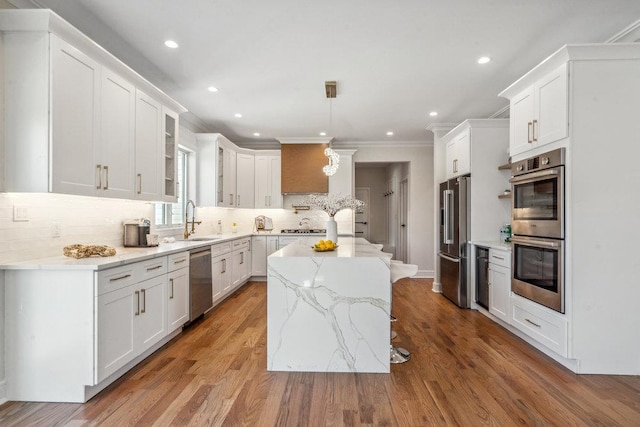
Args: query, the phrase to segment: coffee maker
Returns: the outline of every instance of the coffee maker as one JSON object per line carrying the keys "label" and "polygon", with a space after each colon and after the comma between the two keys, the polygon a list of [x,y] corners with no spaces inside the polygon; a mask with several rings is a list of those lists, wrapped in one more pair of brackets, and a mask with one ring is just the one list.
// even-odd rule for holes
{"label": "coffee maker", "polygon": [[144,247],[148,246],[147,241],[147,236],[150,232],[150,219],[141,218],[139,219],[128,220],[123,222],[124,232],[124,247]]}

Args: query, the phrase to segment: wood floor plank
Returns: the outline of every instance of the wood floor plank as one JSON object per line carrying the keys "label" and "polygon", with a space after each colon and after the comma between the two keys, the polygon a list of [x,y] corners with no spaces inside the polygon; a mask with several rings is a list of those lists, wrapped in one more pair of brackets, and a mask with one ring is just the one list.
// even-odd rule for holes
{"label": "wood floor plank", "polygon": [[393,286],[394,313],[400,320],[392,326],[399,336],[392,343],[412,351],[412,361],[401,365],[392,365],[390,374],[308,373],[270,372],[266,370],[266,287],[264,282],[250,283],[187,328],[184,332],[84,405],[10,402],[0,406],[0,426],[120,426],[124,425],[157,426],[385,426],[554,425],[627,426],[640,425],[640,376],[576,375],[476,311],[459,309],[442,296],[431,291],[431,281],[426,279],[403,279]]}

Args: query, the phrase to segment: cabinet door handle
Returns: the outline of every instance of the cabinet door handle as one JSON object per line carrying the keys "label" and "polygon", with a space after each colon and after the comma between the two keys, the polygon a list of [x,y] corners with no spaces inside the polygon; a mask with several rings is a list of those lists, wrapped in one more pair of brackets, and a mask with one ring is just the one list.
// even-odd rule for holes
{"label": "cabinet door handle", "polygon": [[532,130],[533,128],[532,135],[532,141],[535,142],[537,141],[536,131],[537,125],[537,120],[533,120],[532,125]]}
{"label": "cabinet door handle", "polygon": [[530,324],[538,328],[540,328],[542,327],[538,324],[534,322],[527,318],[523,319]]}
{"label": "cabinet door handle", "polygon": [[268,196],[265,195],[265,206],[269,206],[268,200]]}
{"label": "cabinet door handle", "polygon": [[172,278],[170,279],[168,280],[170,280],[171,288],[171,292],[170,299],[173,299],[174,297],[174,279]]}
{"label": "cabinet door handle", "polygon": [[221,274],[222,274],[226,273],[226,259],[222,259],[222,269]]}
{"label": "cabinet door handle", "polygon": [[237,198],[237,206],[240,207],[241,203],[240,199],[240,195],[238,193]]}
{"label": "cabinet door handle", "polygon": [[127,275],[120,276],[116,278],[112,278],[111,277],[110,282],[113,282],[125,279],[132,276],[130,275],[132,274],[125,274]]}
{"label": "cabinet door handle", "polygon": [[137,194],[141,194],[142,192],[142,174],[138,173],[137,176],[139,183]]}
{"label": "cabinet door handle", "polygon": [[102,166],[99,164],[96,165],[97,173],[97,180],[98,182],[96,186],[97,189],[101,189],[102,185],[102,174],[101,172]]}
{"label": "cabinet door handle", "polygon": [[107,190],[109,186],[109,167],[105,165],[104,167],[103,165],[103,169],[105,172],[106,183],[104,187],[103,186],[103,190]]}
{"label": "cabinet door handle", "polygon": [[156,270],[162,267],[161,263],[160,265],[158,265],[153,267],[149,267],[145,270],[148,272],[151,271]]}
{"label": "cabinet door handle", "polygon": [[180,183],[178,182],[176,182],[175,196],[177,197],[179,192],[179,187]]}
{"label": "cabinet door handle", "polygon": [[243,264],[244,262],[244,252],[240,252],[241,258],[240,264]]}
{"label": "cabinet door handle", "polygon": [[532,143],[533,142],[532,137],[532,128],[533,124],[532,122],[528,122],[528,133],[527,135],[528,143]]}
{"label": "cabinet door handle", "polygon": [[269,202],[268,206],[271,206],[272,204],[272,197],[271,195],[267,196],[269,197]]}
{"label": "cabinet door handle", "polygon": [[142,308],[141,313],[145,313],[146,311],[146,291],[145,289],[141,289],[142,301]]}
{"label": "cabinet door handle", "polygon": [[135,293],[137,301],[137,309],[135,313],[135,317],[136,316],[140,315],[140,293],[139,291],[135,291]]}

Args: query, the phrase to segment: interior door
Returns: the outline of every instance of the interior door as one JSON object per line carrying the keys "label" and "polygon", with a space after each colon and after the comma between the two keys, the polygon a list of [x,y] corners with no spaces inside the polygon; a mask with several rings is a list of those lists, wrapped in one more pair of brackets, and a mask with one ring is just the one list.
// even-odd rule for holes
{"label": "interior door", "polygon": [[366,204],[361,210],[355,212],[355,237],[361,237],[369,241],[370,233],[369,215],[370,203],[370,187],[359,187],[355,189],[355,198],[362,201]]}

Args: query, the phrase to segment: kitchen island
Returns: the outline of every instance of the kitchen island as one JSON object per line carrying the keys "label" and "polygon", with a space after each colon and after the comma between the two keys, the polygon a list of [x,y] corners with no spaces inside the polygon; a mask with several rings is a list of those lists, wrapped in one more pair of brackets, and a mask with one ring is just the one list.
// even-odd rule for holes
{"label": "kitchen island", "polygon": [[318,237],[303,237],[281,249],[268,257],[267,326],[268,330],[267,349],[267,369],[273,371],[347,372],[371,372],[390,373],[390,311],[391,303],[390,258],[364,239],[345,237],[340,238],[337,250],[328,252],[315,252],[311,247]]}

